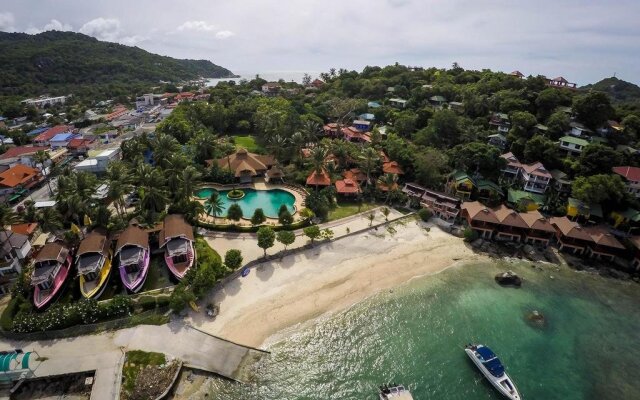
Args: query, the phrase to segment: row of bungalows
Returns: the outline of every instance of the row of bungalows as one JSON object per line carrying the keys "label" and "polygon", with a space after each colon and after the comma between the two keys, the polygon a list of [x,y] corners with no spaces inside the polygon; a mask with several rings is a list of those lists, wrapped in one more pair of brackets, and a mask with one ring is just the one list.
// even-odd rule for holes
{"label": "row of bungalows", "polygon": [[469,228],[475,231],[482,239],[492,239],[547,246],[553,241],[557,242],[559,249],[577,255],[582,255],[598,259],[612,261],[616,256],[625,250],[624,246],[610,233],[605,228],[597,226],[584,227],[566,217],[554,217],[547,219],[537,211],[530,211],[521,213],[502,205],[492,208],[486,206],[479,202],[464,202],[461,207],[461,216],[466,222]]}

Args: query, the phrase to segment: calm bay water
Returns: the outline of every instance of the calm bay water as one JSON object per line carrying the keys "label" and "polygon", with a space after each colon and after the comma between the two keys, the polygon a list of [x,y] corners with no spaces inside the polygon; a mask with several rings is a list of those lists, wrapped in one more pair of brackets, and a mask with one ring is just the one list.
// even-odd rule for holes
{"label": "calm bay water", "polygon": [[[490,346],[500,357],[525,399],[640,399],[640,286],[634,283],[614,281],[547,265],[543,271],[531,268],[530,264],[500,264],[468,265],[452,268],[438,275],[418,279],[395,291],[382,293],[345,311],[301,329],[270,347],[272,354],[259,361],[248,386],[220,380],[213,381],[209,397],[218,400],[263,399],[377,399],[376,388],[380,383],[395,382],[410,386],[415,399],[497,399],[501,398],[481,376],[462,350],[465,343],[476,341]],[[526,280],[521,289],[501,288],[493,282],[493,275],[508,268],[514,270]],[[533,326],[525,316],[534,309],[546,315],[546,326]]]}
{"label": "calm bay water", "polygon": [[239,83],[242,79],[249,81],[253,79],[258,75],[263,79],[270,81],[277,81],[282,79],[286,82],[292,82],[301,83],[305,74],[310,75],[314,79],[318,77],[320,73],[316,71],[271,71],[259,73],[251,72],[245,72],[241,71],[236,73],[241,77],[237,78],[221,78],[209,79],[207,82],[207,86],[215,86],[220,82],[234,81]]}

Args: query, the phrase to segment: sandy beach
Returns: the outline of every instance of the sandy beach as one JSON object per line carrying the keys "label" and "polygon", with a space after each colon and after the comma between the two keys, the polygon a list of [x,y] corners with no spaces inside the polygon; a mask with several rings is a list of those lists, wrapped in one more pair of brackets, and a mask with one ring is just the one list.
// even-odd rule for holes
{"label": "sandy beach", "polygon": [[458,262],[485,261],[486,257],[476,254],[465,245],[463,241],[433,226],[427,229],[427,225],[411,219],[401,223],[392,224],[392,229],[382,228],[351,236],[312,248],[280,260],[263,263],[246,277],[237,279],[212,294],[208,300],[220,305],[220,313],[213,322],[201,313],[190,315],[188,322],[206,332],[240,343],[257,347],[265,347],[278,338],[278,333],[326,314],[343,310],[382,290],[388,290],[403,284],[416,277],[437,273]]}

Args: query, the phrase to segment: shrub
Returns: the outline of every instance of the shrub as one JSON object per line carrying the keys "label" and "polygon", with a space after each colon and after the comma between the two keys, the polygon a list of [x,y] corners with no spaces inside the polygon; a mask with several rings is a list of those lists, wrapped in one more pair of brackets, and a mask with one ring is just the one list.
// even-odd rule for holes
{"label": "shrub", "polygon": [[284,211],[279,212],[279,215],[278,220],[281,225],[291,225],[293,222],[293,217],[286,207],[285,207]]}
{"label": "shrub", "polygon": [[155,309],[156,307],[156,300],[154,297],[150,296],[142,296],[138,299],[137,304],[144,310],[148,310]]}
{"label": "shrub", "polygon": [[243,212],[240,206],[239,205],[234,203],[230,205],[227,214],[227,218],[231,220],[238,221],[243,218]]}
{"label": "shrub", "polygon": [[[129,314],[132,308],[133,301],[129,296],[121,295],[115,295],[111,300],[101,303],[99,306],[100,313],[102,317],[106,318],[110,318],[123,316]],[[155,300],[154,302],[153,309],[155,306]],[[142,296],[145,297],[151,297],[149,296]]]}
{"label": "shrub", "polygon": [[173,312],[178,313],[183,310],[188,303],[192,301],[196,300],[195,295],[188,289],[182,284],[176,286],[169,299],[169,306]]}
{"label": "shrub", "polygon": [[263,226],[257,231],[258,246],[264,250],[264,256],[266,257],[266,253],[267,249],[273,246],[275,241],[275,232],[271,227],[267,226]]}
{"label": "shrub", "polygon": [[13,327],[13,320],[20,308],[20,304],[26,301],[22,295],[18,295],[10,300],[7,306],[3,311],[0,317],[0,328],[6,331],[10,331]]}
{"label": "shrub", "polygon": [[251,219],[251,223],[254,225],[259,225],[263,223],[266,219],[266,217],[262,209],[263,208],[256,208],[253,215]]}
{"label": "shrub", "polygon": [[243,258],[240,250],[234,249],[229,249],[225,254],[224,265],[231,270],[235,270],[239,268],[242,264]]}
{"label": "shrub", "polygon": [[157,297],[156,298],[156,305],[158,308],[162,308],[168,306],[170,301],[170,297],[168,296],[159,296]]}
{"label": "shrub", "polygon": [[478,236],[477,232],[470,228],[465,228],[464,232],[463,233],[464,240],[468,242],[476,240],[478,237]]}
{"label": "shrub", "polygon": [[421,220],[427,222],[433,215],[432,211],[426,208],[421,208],[417,213]]}
{"label": "shrub", "polygon": [[321,232],[320,228],[316,225],[313,225],[303,229],[303,233],[311,240],[311,245],[313,245],[315,240],[319,238],[321,236]]}

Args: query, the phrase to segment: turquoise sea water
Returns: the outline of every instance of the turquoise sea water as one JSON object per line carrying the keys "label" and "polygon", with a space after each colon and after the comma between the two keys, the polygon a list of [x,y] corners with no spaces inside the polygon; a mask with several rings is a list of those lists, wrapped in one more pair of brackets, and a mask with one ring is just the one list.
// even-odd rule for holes
{"label": "turquoise sea water", "polygon": [[[296,332],[270,347],[271,353],[256,365],[247,385],[218,380],[213,381],[209,397],[217,400],[260,399],[377,399],[376,386],[386,382],[396,382],[409,386],[415,399],[497,399],[501,398],[477,371],[463,351],[464,344],[473,341],[487,344],[499,355],[524,399],[640,399],[640,286],[631,282],[615,281],[546,265],[543,271],[531,268],[530,264],[508,265],[497,263],[455,267],[437,275],[416,280],[401,288],[375,296],[343,312],[317,322]],[[512,268],[526,280],[520,289],[498,287],[493,280],[495,273]],[[546,326],[533,326],[525,316],[534,309],[546,315]]]}
{"label": "turquoise sea water", "polygon": [[[219,191],[220,197],[223,202],[223,210],[220,216],[226,215],[229,206],[233,203],[239,204],[243,211],[244,218],[250,219],[256,208],[262,208],[265,215],[272,218],[278,218],[278,211],[282,204],[285,204],[291,213],[295,213],[295,199],[294,195],[284,190],[278,189],[264,190],[242,189],[245,193],[244,198],[237,200],[230,200],[227,196],[229,190]],[[212,188],[204,188],[196,191],[196,196],[201,198],[208,199],[216,190]]]}

